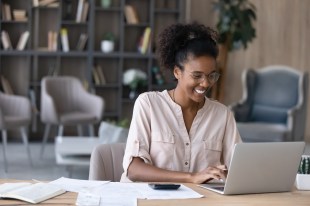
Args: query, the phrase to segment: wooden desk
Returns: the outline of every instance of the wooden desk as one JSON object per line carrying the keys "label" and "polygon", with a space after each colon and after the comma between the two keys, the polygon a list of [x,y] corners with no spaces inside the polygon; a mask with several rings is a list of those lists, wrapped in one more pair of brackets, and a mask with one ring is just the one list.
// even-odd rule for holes
{"label": "wooden desk", "polygon": [[[199,193],[206,196],[203,198],[180,200],[138,200],[138,206],[161,206],[159,205],[168,206],[176,205],[179,206],[195,206],[210,205],[214,206],[221,205],[221,206],[226,205],[246,206],[257,205],[273,205],[290,206],[294,205],[303,206],[309,206],[310,202],[310,191],[297,191],[281,193],[256,194],[224,196],[207,190],[199,187],[194,184],[184,184],[193,189]],[[75,205],[77,193],[68,192],[64,194],[48,200],[36,205],[52,206]],[[12,200],[0,200],[0,205],[32,205],[26,203],[22,201]],[[0,179],[0,184],[6,182],[17,182],[14,180]]]}

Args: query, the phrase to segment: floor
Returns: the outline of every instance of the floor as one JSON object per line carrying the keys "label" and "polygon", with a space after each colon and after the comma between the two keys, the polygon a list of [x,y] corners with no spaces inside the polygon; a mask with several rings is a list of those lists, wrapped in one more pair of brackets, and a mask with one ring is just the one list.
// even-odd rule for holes
{"label": "floor", "polygon": [[[8,173],[5,173],[3,166],[4,165],[3,158],[2,145],[0,145],[0,179],[6,178],[21,179],[21,180],[26,179],[49,180],[53,180],[57,179],[61,177],[70,177],[70,174],[66,167],[57,165],[55,160],[54,149],[54,144],[52,143],[48,144],[45,150],[44,156],[41,159],[40,154],[39,156],[41,143],[32,143],[30,144],[32,160],[33,160],[33,167],[30,166],[24,145],[21,143],[8,143],[8,165],[9,163]],[[88,167],[84,166],[77,166],[72,168],[71,178],[82,179],[88,179]],[[304,154],[310,155],[310,144],[307,144]]]}
{"label": "floor", "polygon": [[[40,143],[31,143],[30,146],[31,153],[33,165],[31,168],[26,151],[24,145],[21,143],[10,143],[9,141],[8,146],[7,156],[8,160],[8,173],[5,173],[4,169],[3,152],[2,144],[0,142],[0,178],[26,179],[49,180],[53,180],[57,179],[61,177],[70,177],[70,173],[65,166],[60,166],[56,164],[54,149],[54,144],[52,143],[47,144],[44,155],[41,159],[40,154]],[[88,167],[84,166],[77,166],[72,168],[71,178],[82,179],[88,179]]]}

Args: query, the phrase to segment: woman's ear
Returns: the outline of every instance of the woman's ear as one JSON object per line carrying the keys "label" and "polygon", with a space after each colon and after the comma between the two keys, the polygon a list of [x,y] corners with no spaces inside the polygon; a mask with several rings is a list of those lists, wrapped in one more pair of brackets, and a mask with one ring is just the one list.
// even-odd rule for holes
{"label": "woman's ear", "polygon": [[180,68],[177,66],[175,66],[174,69],[173,73],[174,73],[175,78],[178,80],[180,78],[181,72]]}

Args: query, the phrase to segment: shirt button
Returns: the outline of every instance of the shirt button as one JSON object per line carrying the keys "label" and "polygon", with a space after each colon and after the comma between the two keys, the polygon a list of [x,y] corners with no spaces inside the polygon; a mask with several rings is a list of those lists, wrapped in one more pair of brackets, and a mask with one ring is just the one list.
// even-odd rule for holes
{"label": "shirt button", "polygon": [[186,146],[190,145],[188,144],[190,143],[186,143]]}
{"label": "shirt button", "polygon": [[185,165],[188,165],[188,162],[185,162]]}

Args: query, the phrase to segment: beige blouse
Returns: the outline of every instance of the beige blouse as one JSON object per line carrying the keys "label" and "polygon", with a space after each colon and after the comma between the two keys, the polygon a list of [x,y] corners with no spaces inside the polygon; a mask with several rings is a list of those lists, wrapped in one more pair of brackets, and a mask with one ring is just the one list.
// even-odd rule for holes
{"label": "beige blouse", "polygon": [[169,95],[167,90],[160,92],[147,92],[140,95],[137,99],[134,106],[132,121],[130,127],[123,163],[124,171],[121,181],[130,181],[127,177],[127,169],[131,162],[133,157],[140,157],[146,163],[151,164],[157,167],[173,171],[192,172],[198,172],[210,166],[214,166],[222,164],[229,165],[233,149],[235,143],[242,142],[238,132],[233,114],[227,107],[220,103],[206,98],[204,106],[198,111],[188,135],[183,118],[181,107],[173,101]]}

